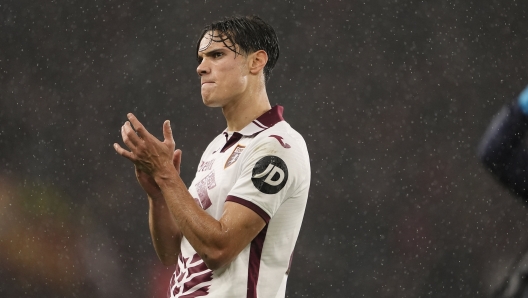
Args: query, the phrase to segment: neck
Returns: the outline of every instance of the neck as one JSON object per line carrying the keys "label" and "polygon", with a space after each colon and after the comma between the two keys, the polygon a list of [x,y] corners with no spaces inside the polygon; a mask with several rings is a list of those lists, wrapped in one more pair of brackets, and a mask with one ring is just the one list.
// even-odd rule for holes
{"label": "neck", "polygon": [[233,101],[222,108],[223,113],[227,122],[227,127],[228,131],[239,131],[249,124],[252,121],[256,119],[261,115],[271,109],[271,107],[265,88],[261,88],[259,91],[250,93],[239,100]]}

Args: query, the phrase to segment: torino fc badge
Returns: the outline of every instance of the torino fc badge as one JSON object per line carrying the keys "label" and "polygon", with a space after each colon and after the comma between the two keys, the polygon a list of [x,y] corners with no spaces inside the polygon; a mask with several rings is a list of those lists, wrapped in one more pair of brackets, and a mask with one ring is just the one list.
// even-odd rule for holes
{"label": "torino fc badge", "polygon": [[227,160],[225,164],[224,169],[229,167],[231,165],[236,162],[242,152],[245,148],[245,146],[239,145],[237,145],[230,156]]}

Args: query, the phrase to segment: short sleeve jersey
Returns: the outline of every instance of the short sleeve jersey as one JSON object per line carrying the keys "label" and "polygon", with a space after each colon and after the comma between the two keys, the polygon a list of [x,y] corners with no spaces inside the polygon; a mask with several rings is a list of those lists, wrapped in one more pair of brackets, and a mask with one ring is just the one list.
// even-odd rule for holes
{"label": "short sleeve jersey", "polygon": [[170,282],[169,297],[216,297],[220,298],[237,297],[257,298],[284,297],[291,258],[300,229],[307,201],[311,174],[308,153],[304,139],[282,118],[282,106],[276,106],[237,132],[229,133],[225,131],[214,139],[209,145],[202,156],[194,179],[189,189],[196,202],[209,214],[217,220],[222,217],[225,201],[238,203],[250,209],[262,217],[266,224],[262,230],[241,252],[231,263],[215,271],[209,269],[184,236],[182,243],[178,264]]}

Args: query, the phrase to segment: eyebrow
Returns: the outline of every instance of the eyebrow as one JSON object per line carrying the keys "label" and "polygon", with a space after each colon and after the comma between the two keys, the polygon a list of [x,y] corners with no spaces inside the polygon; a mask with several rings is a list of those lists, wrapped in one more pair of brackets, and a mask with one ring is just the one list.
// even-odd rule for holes
{"label": "eyebrow", "polygon": [[197,57],[209,56],[213,55],[218,52],[226,52],[224,51],[229,50],[228,48],[224,46],[225,47],[217,48],[210,50],[206,49],[202,51],[199,51],[197,55],[199,56]]}

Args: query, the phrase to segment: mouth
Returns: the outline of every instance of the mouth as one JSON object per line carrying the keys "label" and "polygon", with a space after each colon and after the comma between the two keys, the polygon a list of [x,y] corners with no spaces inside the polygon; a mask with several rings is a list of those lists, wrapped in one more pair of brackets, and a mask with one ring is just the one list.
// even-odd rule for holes
{"label": "mouth", "polygon": [[201,85],[203,86],[207,84],[212,84],[215,82],[202,82]]}

